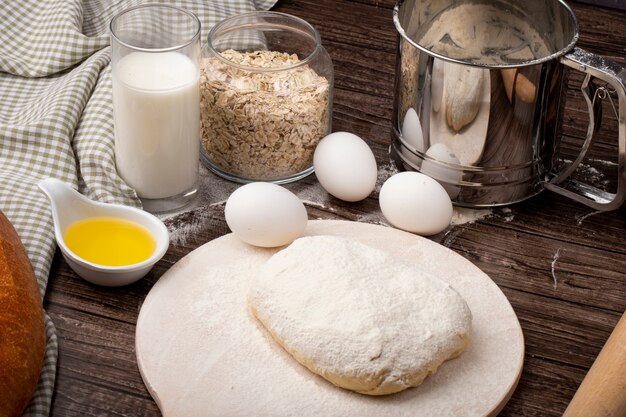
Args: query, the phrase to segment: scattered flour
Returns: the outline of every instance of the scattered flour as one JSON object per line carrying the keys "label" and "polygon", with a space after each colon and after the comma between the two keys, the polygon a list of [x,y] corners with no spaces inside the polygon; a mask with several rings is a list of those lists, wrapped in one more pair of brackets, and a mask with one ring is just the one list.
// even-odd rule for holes
{"label": "scattered flour", "polygon": [[330,196],[317,181],[316,183],[307,186],[295,192],[298,197],[304,203],[316,207],[323,209],[329,209],[330,203],[329,205]]}
{"label": "scattered flour", "polygon": [[506,222],[510,222],[513,221],[515,216],[514,216],[513,212],[510,208],[506,207],[501,209],[501,213],[503,214],[505,223]]}
{"label": "scattered flour", "polygon": [[615,168],[619,165],[615,162],[606,160],[594,158],[589,158],[589,161],[598,164],[600,164],[606,167],[611,167]]}
{"label": "scattered flour", "polygon": [[593,211],[595,212],[591,212],[584,215],[576,216],[577,224],[579,226],[582,224],[585,219],[589,217],[594,215],[603,213],[603,211]]}
{"label": "scattered flour", "polygon": [[192,218],[191,222],[189,222],[185,219],[181,218],[172,218],[166,222],[170,236],[170,243],[177,246],[186,244],[189,238],[200,232],[207,224],[206,220],[209,218],[210,214],[202,210],[196,210],[187,214]]}
{"label": "scattered flour", "polygon": [[457,237],[463,233],[464,229],[465,228],[453,228],[448,230],[445,234],[443,241],[440,243],[444,246],[450,248],[455,241]]}
{"label": "scattered flour", "polygon": [[198,188],[198,193],[195,199],[191,204],[176,211],[160,214],[159,217],[163,220],[175,217],[195,210],[201,207],[212,205],[225,203],[232,192],[242,185],[221,178],[211,172],[200,163],[199,171]]}
{"label": "scattered flour", "polygon": [[[606,178],[605,174],[594,166],[584,163],[580,163],[575,172],[575,174],[578,179],[598,188],[603,189],[610,185],[610,180]],[[593,162],[595,165],[599,164],[606,167],[610,167],[616,169],[618,165],[615,162],[597,159],[588,159],[589,162]],[[563,163],[570,164],[574,161],[567,159],[563,159]]]}
{"label": "scattered flour", "polygon": [[596,187],[600,188],[604,188],[608,186],[610,182],[601,171],[594,167],[586,164],[580,164],[578,170],[580,174],[583,181],[587,182]]}
{"label": "scattered flour", "polygon": [[361,222],[375,224],[379,225],[392,227],[386,220],[379,209],[374,212],[357,216],[356,221]]}
{"label": "scattered flour", "polygon": [[453,216],[452,215],[451,226],[460,225],[474,222],[481,219],[488,217],[492,214],[492,209],[474,209],[459,207],[454,207]]}
{"label": "scattered flour", "polygon": [[380,189],[386,180],[399,172],[396,167],[392,164],[386,164],[378,167],[378,175],[375,190],[377,193],[380,192]]}
{"label": "scattered flour", "polygon": [[303,199],[301,197],[301,200],[305,205],[322,209],[328,210],[332,212],[336,210],[332,207],[328,207],[324,204],[319,202]]}
{"label": "scattered flour", "polygon": [[559,248],[553,257],[553,259],[551,265],[551,272],[553,279],[553,287],[555,290],[557,286],[556,267],[556,263],[560,256],[561,248]]}

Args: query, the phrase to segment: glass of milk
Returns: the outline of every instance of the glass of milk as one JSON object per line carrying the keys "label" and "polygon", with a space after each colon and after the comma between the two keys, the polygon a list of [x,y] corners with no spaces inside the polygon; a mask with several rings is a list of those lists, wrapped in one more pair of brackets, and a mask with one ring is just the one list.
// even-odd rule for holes
{"label": "glass of milk", "polygon": [[118,173],[127,184],[135,190],[146,211],[155,213],[173,211],[191,203],[197,191],[200,137],[199,61],[201,52],[200,45],[200,22],[194,14],[182,9],[164,4],[148,4],[127,9],[113,18],[110,23],[115,144],[115,156]]}

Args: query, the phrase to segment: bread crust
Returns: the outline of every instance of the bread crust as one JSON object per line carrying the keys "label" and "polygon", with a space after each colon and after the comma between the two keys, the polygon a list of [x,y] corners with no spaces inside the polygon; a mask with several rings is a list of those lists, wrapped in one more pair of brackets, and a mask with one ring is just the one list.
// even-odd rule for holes
{"label": "bread crust", "polygon": [[45,348],[45,331],[43,307],[36,278],[31,263],[15,229],[2,212],[0,212],[0,417],[21,416],[36,389],[43,363]]}

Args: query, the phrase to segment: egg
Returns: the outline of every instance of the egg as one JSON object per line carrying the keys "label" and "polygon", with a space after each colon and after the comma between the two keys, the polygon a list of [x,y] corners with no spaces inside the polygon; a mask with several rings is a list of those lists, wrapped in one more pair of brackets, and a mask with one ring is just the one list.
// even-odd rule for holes
{"label": "egg", "polygon": [[297,196],[285,188],[272,183],[254,182],[242,186],[233,192],[228,198],[225,208],[225,218],[228,226],[235,236],[249,244],[262,247],[276,247],[286,245],[302,235],[307,225],[308,217],[305,207]]}
{"label": "egg", "polygon": [[461,169],[446,164],[460,165],[460,161],[450,148],[443,143],[438,143],[433,145],[427,150],[426,155],[433,159],[425,159],[422,163],[420,171],[425,174],[439,181],[446,191],[451,199],[456,198],[460,192],[460,188],[458,185],[462,179],[463,175]]}
{"label": "egg", "polygon": [[382,186],[379,195],[379,202],[382,213],[390,224],[399,229],[426,236],[432,235],[441,232],[449,225],[453,214],[453,207],[450,199],[446,191],[436,180],[422,173],[409,171],[396,174],[389,178]]}
{"label": "egg", "polygon": [[320,184],[327,192],[335,197],[348,202],[353,202],[362,200],[369,196],[375,187],[378,175],[376,161],[373,153],[367,143],[355,134],[344,132],[334,132],[323,138],[316,147],[313,161],[315,173]]}
{"label": "egg", "polygon": [[415,169],[419,167],[420,159],[415,155],[415,151],[424,152],[424,140],[422,126],[418,114],[414,108],[410,107],[407,111],[404,117],[402,127],[402,136],[408,149],[403,146],[401,151],[404,157],[413,165],[412,168]]}

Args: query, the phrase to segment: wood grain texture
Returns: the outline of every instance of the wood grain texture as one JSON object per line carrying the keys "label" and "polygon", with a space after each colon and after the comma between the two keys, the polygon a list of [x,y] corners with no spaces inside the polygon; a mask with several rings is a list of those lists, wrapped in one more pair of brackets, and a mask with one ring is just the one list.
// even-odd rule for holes
{"label": "wood grain texture", "polygon": [[[545,192],[530,200],[505,208],[493,209],[491,215],[475,222],[452,227],[431,238],[464,256],[492,277],[509,299],[521,322],[526,340],[525,367],[517,389],[500,417],[560,417],[626,308],[626,209],[601,214],[552,193]],[[140,305],[151,287],[168,268],[193,249],[228,232],[223,215],[223,206],[217,197],[213,202],[165,221],[171,231],[178,231],[169,251],[145,279],[127,287],[111,289],[96,287],[78,278],[57,254],[53,265],[45,305],[58,330],[60,354],[52,416],[159,416],[159,411],[144,387],[136,365],[134,346],[134,328]],[[335,84],[333,130],[351,131],[363,137],[372,147],[380,167],[389,167],[388,149],[390,138],[397,36],[392,21],[393,0],[279,0],[274,10],[296,15],[308,21],[318,29],[335,66]],[[584,4],[572,3],[581,27],[580,46],[625,64],[626,36],[626,12]],[[376,192],[362,202],[346,203],[321,193],[314,175],[286,187],[302,196],[311,219],[341,219],[382,223]],[[569,81],[562,121],[563,143],[573,156],[587,131],[587,111],[579,90],[582,76],[572,71]],[[598,133],[597,145],[580,176],[605,184],[612,184],[614,166],[605,161],[616,161],[617,124],[614,117],[608,116]],[[210,183],[221,189],[232,189],[232,185],[218,179]]]}
{"label": "wood grain texture", "polygon": [[626,415],[626,398],[623,394],[626,390],[626,315],[623,315],[610,336],[608,340],[581,384],[574,397],[568,406],[563,416],[568,417],[618,417]]}

